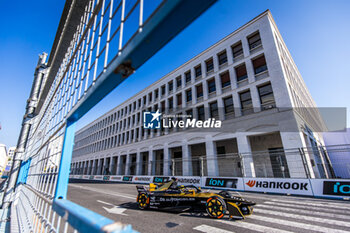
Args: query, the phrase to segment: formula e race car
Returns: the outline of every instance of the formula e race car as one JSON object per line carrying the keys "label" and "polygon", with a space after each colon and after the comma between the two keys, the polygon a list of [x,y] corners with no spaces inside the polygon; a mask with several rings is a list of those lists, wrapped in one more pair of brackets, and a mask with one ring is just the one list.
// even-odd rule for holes
{"label": "formula e race car", "polygon": [[222,191],[217,193],[213,192],[204,192],[198,187],[191,185],[187,186],[177,185],[177,180],[173,179],[168,182],[161,184],[150,183],[149,187],[143,186],[136,186],[138,192],[137,201],[138,207],[141,209],[152,209],[179,210],[185,212],[189,212],[192,214],[201,216],[207,213],[210,217],[218,219],[223,218],[227,211],[230,219],[236,218],[243,219],[247,216],[252,214],[254,202],[248,201],[239,196],[234,195],[227,191]]}

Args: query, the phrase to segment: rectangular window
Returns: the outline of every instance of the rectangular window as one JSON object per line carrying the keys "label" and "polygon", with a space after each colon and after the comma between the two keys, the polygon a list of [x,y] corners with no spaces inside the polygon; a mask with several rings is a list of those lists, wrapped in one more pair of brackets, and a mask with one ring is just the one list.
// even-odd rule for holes
{"label": "rectangular window", "polygon": [[192,91],[193,90],[189,89],[187,90],[186,91],[186,101],[188,102],[192,101]]}
{"label": "rectangular window", "polygon": [[198,107],[197,106],[197,110],[198,120],[205,120],[205,115],[204,106],[203,105]]}
{"label": "rectangular window", "polygon": [[[141,98],[140,100],[139,98],[138,103],[139,109],[141,106]],[[118,113],[118,119],[119,117],[119,111]]]}
{"label": "rectangular window", "polygon": [[265,55],[261,56],[253,60],[253,65],[255,74],[258,74],[267,70],[266,59],[265,61],[265,56],[263,56]]}
{"label": "rectangular window", "polygon": [[166,89],[164,84],[161,88],[161,94],[162,96],[165,95]]}
{"label": "rectangular window", "polygon": [[215,118],[218,119],[219,115],[217,101],[210,103],[209,106],[210,110],[210,114],[211,118]]}
{"label": "rectangular window", "polygon": [[149,102],[152,102],[152,93],[153,92],[149,93]]}
{"label": "rectangular window", "polygon": [[201,83],[200,85],[196,86],[196,90],[197,98],[204,96],[203,95],[203,88]]}
{"label": "rectangular window", "polygon": [[227,63],[227,55],[226,50],[218,54],[218,62],[219,66],[224,64]]}
{"label": "rectangular window", "polygon": [[143,99],[143,104],[145,107],[146,103],[146,96],[144,96]]}
{"label": "rectangular window", "polygon": [[247,77],[247,73],[245,63],[243,63],[243,64],[236,67],[235,69],[237,80],[237,82],[243,81],[243,80],[247,79],[248,75]]}
{"label": "rectangular window", "polygon": [[164,111],[165,111],[165,101],[162,101],[161,104],[161,110]]}
{"label": "rectangular window", "polygon": [[176,78],[176,84],[177,88],[181,88],[182,83],[181,78],[181,76],[180,76]]}
{"label": "rectangular window", "polygon": [[195,76],[196,78],[202,75],[201,66],[202,65],[199,65],[193,69],[195,69]]}
{"label": "rectangular window", "polygon": [[215,79],[214,78],[207,81],[208,87],[208,92],[211,93],[216,91]]}
{"label": "rectangular window", "polygon": [[173,108],[173,98],[169,98],[168,100],[169,106],[169,110],[172,110]]}
{"label": "rectangular window", "polygon": [[224,104],[224,108],[225,114],[227,114],[234,113],[234,109],[233,100],[232,96],[230,96],[228,97],[223,99]]}
{"label": "rectangular window", "polygon": [[186,115],[189,116],[186,118],[192,119],[193,117],[193,110],[191,109],[186,111]]}
{"label": "rectangular window", "polygon": [[249,38],[248,36],[248,41],[250,50],[251,50],[257,47],[261,46],[261,40],[259,32],[256,32],[256,33],[252,35]]}
{"label": "rectangular window", "polygon": [[258,89],[260,100],[262,107],[263,111],[264,110],[276,107],[275,106],[275,99],[274,99],[272,87],[270,83],[268,84],[258,87]]}
{"label": "rectangular window", "polygon": [[233,46],[232,45],[232,49],[233,57],[234,59],[239,57],[242,56],[243,56],[243,51],[242,44],[240,41],[239,43]]}
{"label": "rectangular window", "polygon": [[173,81],[170,81],[168,84],[168,90],[169,92],[173,91]]}
{"label": "rectangular window", "polygon": [[157,99],[159,95],[159,90],[157,88],[155,91],[155,99]]}
{"label": "rectangular window", "polygon": [[245,114],[249,112],[250,112],[250,109],[251,111],[253,107],[252,102],[250,91],[249,90],[245,92],[243,92],[239,94],[240,96],[241,107],[243,111],[243,114]]}
{"label": "rectangular window", "polygon": [[177,106],[183,105],[182,104],[182,94],[181,93],[176,96],[177,98]]}
{"label": "rectangular window", "polygon": [[222,74],[220,74],[220,76],[222,88],[224,88],[228,86],[230,86],[231,82],[230,84],[230,76],[228,71]]}
{"label": "rectangular window", "polygon": [[213,71],[214,67],[213,60],[212,58],[206,61],[206,71],[207,73]]}
{"label": "rectangular window", "polygon": [[191,72],[189,71],[185,73],[185,77],[186,83],[192,82],[191,81]]}

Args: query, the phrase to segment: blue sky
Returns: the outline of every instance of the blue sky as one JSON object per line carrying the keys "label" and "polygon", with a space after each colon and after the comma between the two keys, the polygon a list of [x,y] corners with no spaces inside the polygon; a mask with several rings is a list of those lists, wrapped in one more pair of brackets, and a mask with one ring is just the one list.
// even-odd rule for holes
{"label": "blue sky", "polygon": [[[295,0],[291,1],[267,0],[220,0],[146,63],[131,77],[112,92],[84,117],[79,121],[78,128],[82,126],[108,111],[141,90],[204,50],[267,9],[270,9],[280,31],[305,81],[307,86],[318,106],[323,107],[345,107],[350,108],[350,75],[348,71],[350,48],[348,41],[350,37],[350,0]],[[38,54],[44,51],[49,53],[53,42],[64,4],[63,0],[35,0],[31,1],[2,1],[2,13],[0,17],[0,117],[2,128],[0,132],[0,142],[9,146],[16,144],[26,103],[30,90]],[[349,110],[347,119],[349,123]]]}

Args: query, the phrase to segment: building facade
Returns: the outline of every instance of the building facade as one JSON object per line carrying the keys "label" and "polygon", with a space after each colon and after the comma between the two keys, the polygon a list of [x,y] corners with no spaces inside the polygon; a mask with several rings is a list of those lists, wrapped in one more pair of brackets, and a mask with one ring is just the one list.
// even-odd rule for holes
{"label": "building facade", "polygon": [[[308,177],[312,178],[330,177],[331,167],[327,166],[328,156],[325,152],[316,149],[324,143],[321,134],[323,124],[315,104],[280,34],[270,11],[266,11],[161,79],[81,129],[76,134],[71,169],[71,174],[100,175],[141,175],[216,176],[277,177],[293,178]],[[185,129],[177,127],[154,129],[144,129],[143,124],[143,112],[159,110],[163,115],[183,115],[187,117],[202,120],[213,118],[222,120],[221,129]]]}
{"label": "building facade", "polygon": [[0,173],[1,173],[5,170],[8,158],[8,154],[7,152],[6,145],[2,144],[0,144]]}

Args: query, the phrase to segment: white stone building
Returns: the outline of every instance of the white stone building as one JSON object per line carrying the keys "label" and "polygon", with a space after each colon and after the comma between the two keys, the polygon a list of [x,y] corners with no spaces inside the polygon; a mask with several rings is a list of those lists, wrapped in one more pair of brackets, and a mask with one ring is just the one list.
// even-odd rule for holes
{"label": "white stone building", "polygon": [[7,152],[6,145],[2,144],[0,144],[0,173],[2,173],[6,167],[7,161],[8,160],[7,155],[8,157]]}
{"label": "white stone building", "polygon": [[[324,127],[316,109],[306,109],[316,107],[269,11],[266,11],[153,84],[81,129],[76,134],[71,169],[72,174],[163,175],[172,175],[195,176],[199,175],[218,176],[277,177],[329,177],[331,168],[326,166],[328,155],[312,148],[324,143],[320,131]],[[142,115],[143,111],[155,111],[159,109],[163,115],[167,113],[191,115],[196,119],[216,118],[222,120],[222,128],[218,130],[209,130],[166,128],[149,130],[143,128]],[[305,148],[302,152],[295,148]]]}

